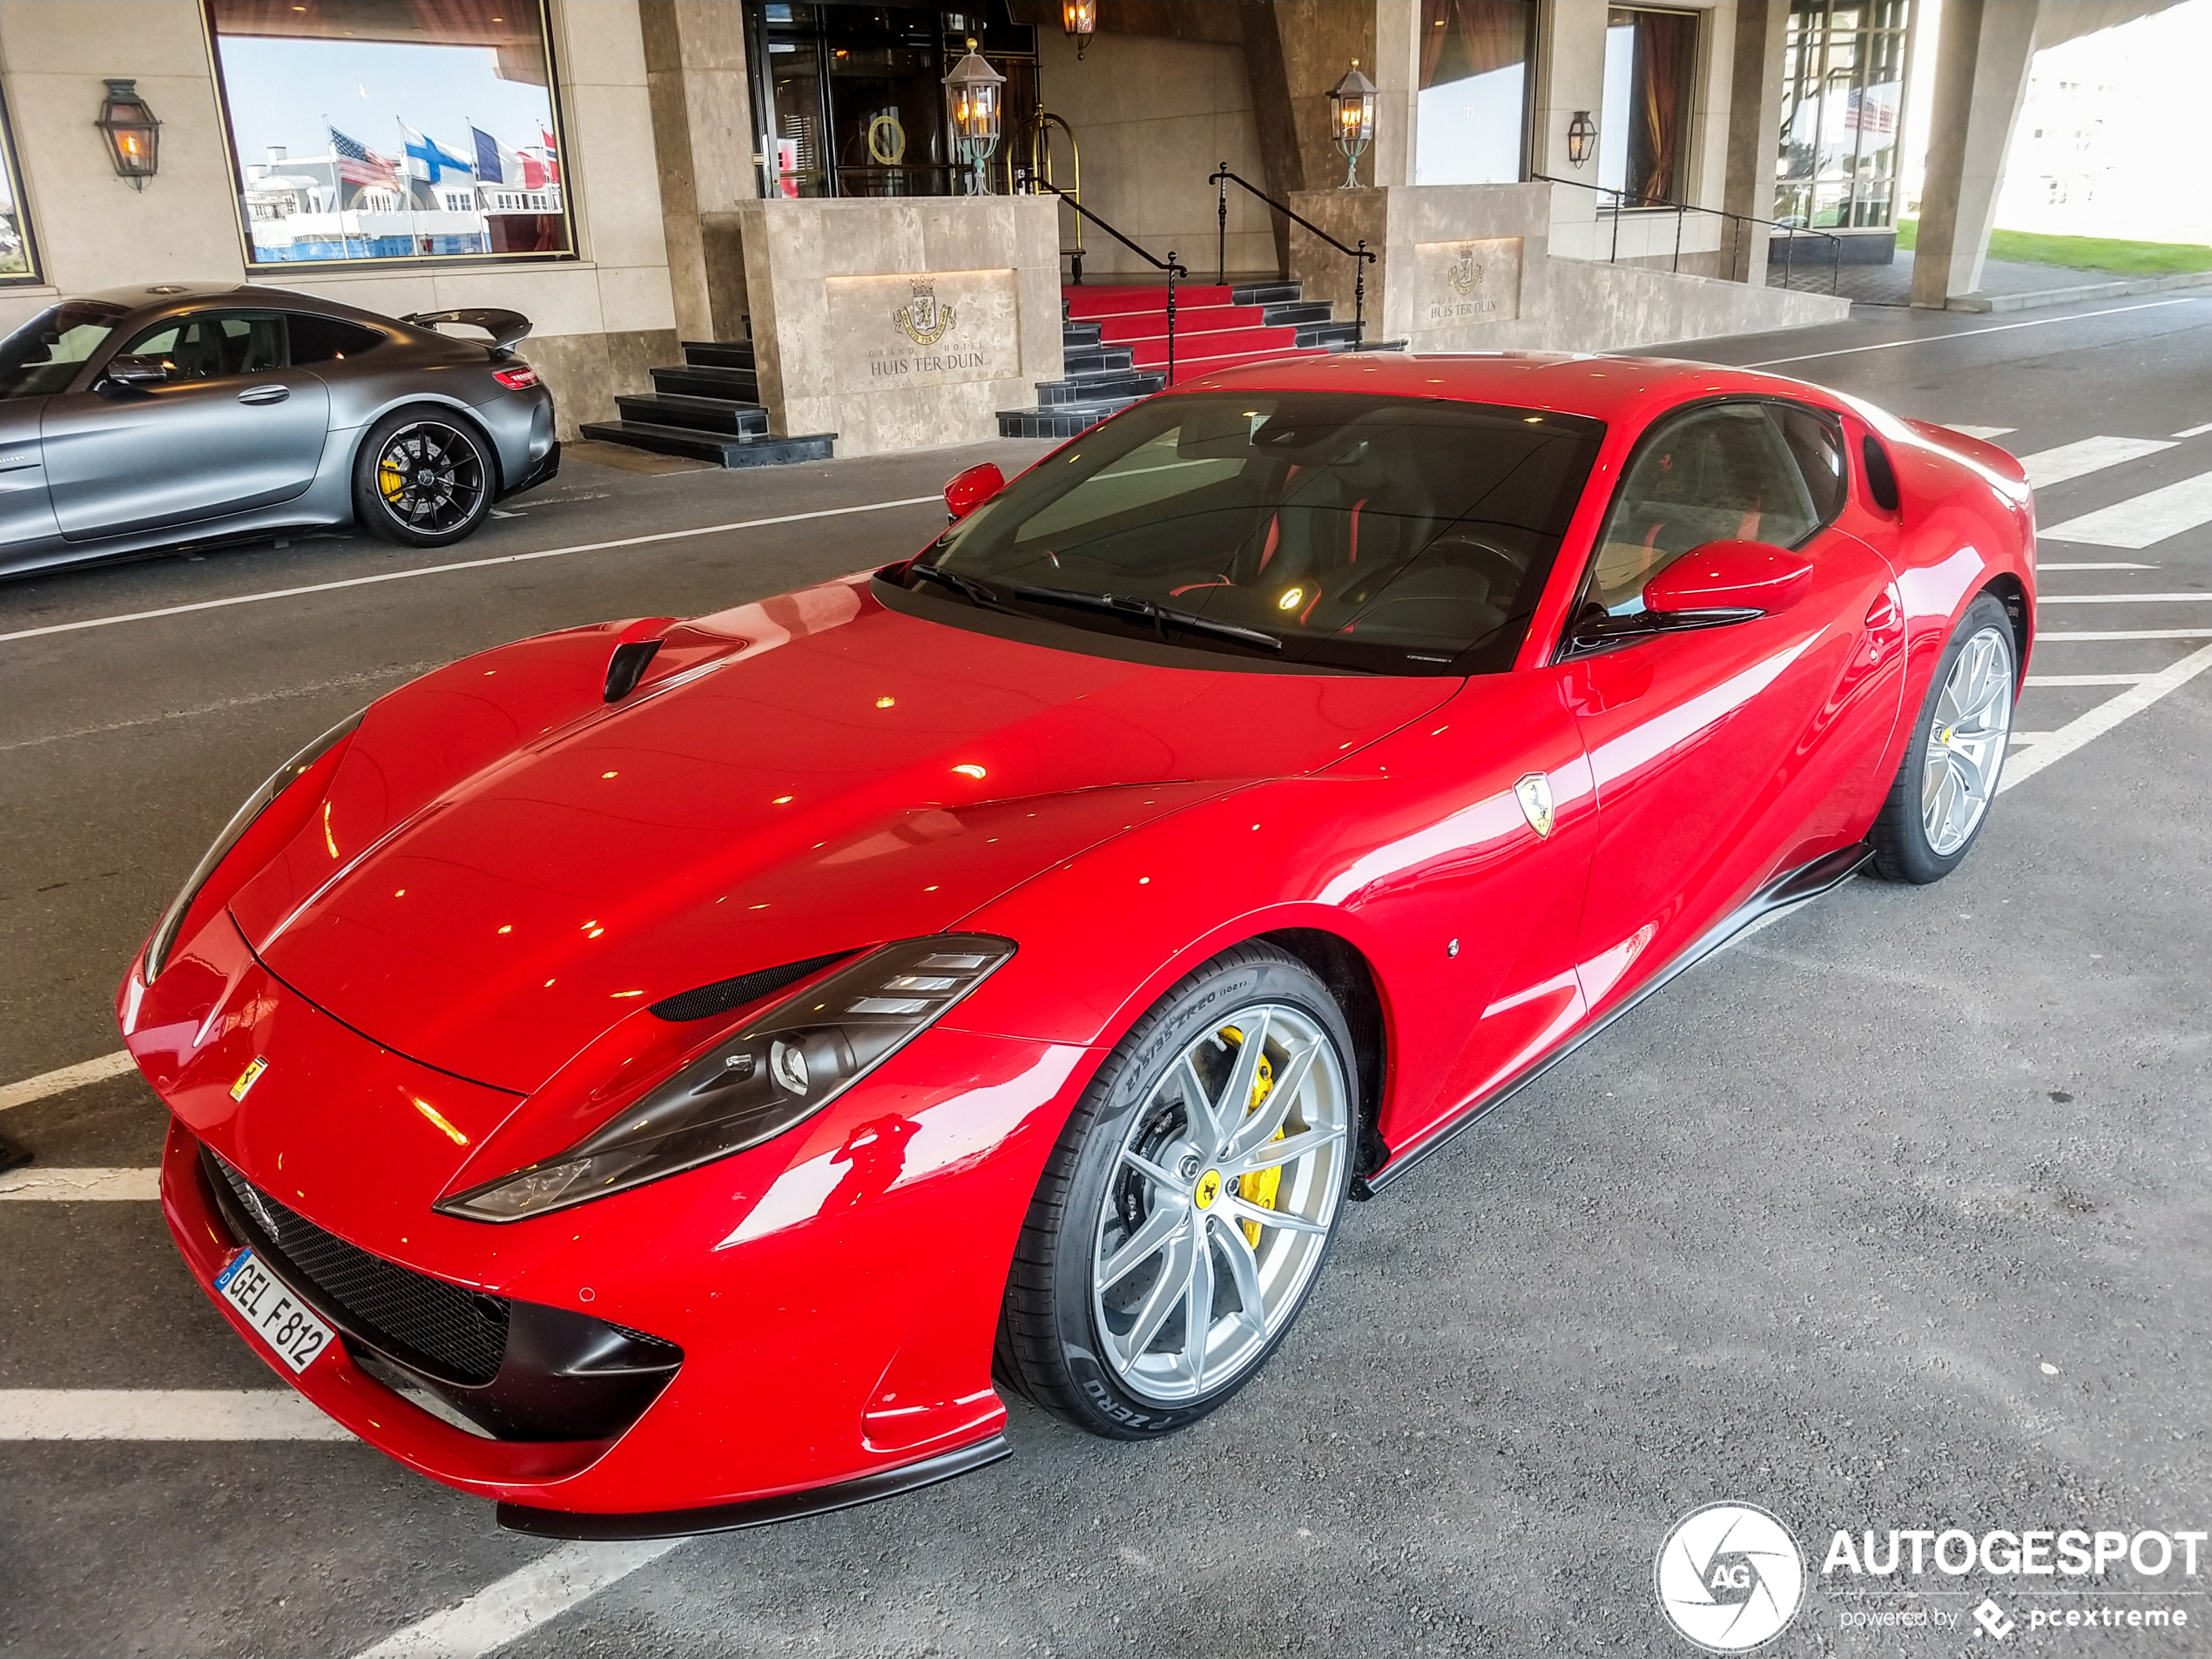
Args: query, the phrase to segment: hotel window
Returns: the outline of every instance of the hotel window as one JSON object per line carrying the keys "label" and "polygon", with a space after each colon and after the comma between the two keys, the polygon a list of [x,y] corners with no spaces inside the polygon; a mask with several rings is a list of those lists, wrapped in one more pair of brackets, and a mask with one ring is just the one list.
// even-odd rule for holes
{"label": "hotel window", "polygon": [[43,281],[23,194],[14,143],[3,99],[0,101],[0,286],[36,285]]}
{"label": "hotel window", "polygon": [[1445,185],[1517,182],[1524,176],[1529,89],[1535,14],[1534,0],[1424,0],[1421,7],[1415,167],[1417,185]]}
{"label": "hotel window", "polygon": [[571,257],[576,250],[563,178],[558,111],[544,0],[206,0],[206,11],[250,266],[507,256]]}
{"label": "hotel window", "polygon": [[1615,6],[1608,10],[1598,140],[1597,184],[1627,208],[1684,201],[1687,185],[1689,119],[1696,66],[1699,13]]}
{"label": "hotel window", "polygon": [[753,78],[756,158],[765,195],[790,198],[944,195],[963,191],[968,170],[958,165],[942,80],[974,38],[987,60],[1008,79],[1001,95],[1003,137],[988,169],[996,189],[1002,189],[1008,166],[1027,164],[1026,132],[1039,105],[1034,28],[1013,23],[1005,0],[974,10],[950,11],[919,5],[870,5],[748,0],[744,9]]}
{"label": "hotel window", "polygon": [[1775,215],[1784,224],[1829,229],[1890,229],[1895,223],[1898,147],[1904,117],[1910,0],[1791,0],[1784,43],[1781,139]]}

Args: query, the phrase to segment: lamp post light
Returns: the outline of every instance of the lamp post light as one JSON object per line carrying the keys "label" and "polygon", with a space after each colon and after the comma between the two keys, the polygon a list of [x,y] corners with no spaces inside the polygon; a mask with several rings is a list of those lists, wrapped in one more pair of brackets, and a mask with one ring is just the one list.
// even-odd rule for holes
{"label": "lamp post light", "polygon": [[1001,134],[1003,75],[995,71],[975,50],[976,41],[970,37],[966,43],[968,51],[942,82],[951,94],[953,119],[961,154],[971,172],[970,194],[989,193],[986,164],[997,147]]}
{"label": "lamp post light", "polygon": [[145,180],[157,174],[159,121],[136,91],[133,78],[107,78],[107,92],[95,125],[103,132],[117,176],[129,180],[136,190],[143,191]]}
{"label": "lamp post light", "polygon": [[1595,148],[1597,130],[1588,110],[1575,111],[1567,131],[1568,159],[1574,167],[1580,168],[1587,163]]}
{"label": "lamp post light", "polygon": [[1076,41],[1078,60],[1081,61],[1096,27],[1097,13],[1096,0],[1063,0],[1062,10],[1063,32]]}
{"label": "lamp post light", "polygon": [[1357,187],[1358,160],[1373,137],[1378,100],[1376,85],[1359,71],[1356,57],[1346,73],[1329,94],[1334,142],[1348,161],[1345,188]]}

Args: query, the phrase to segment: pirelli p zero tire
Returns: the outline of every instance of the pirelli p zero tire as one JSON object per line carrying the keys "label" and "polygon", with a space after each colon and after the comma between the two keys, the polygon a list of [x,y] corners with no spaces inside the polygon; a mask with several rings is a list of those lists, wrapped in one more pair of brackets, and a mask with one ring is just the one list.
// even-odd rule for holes
{"label": "pirelli p zero tire", "polygon": [[1235,947],[1185,977],[1141,1019],[1101,1067],[1053,1152],[1020,1237],[1002,1312],[995,1359],[1001,1378],[1047,1410],[1103,1437],[1139,1440],[1164,1434],[1204,1416],[1244,1386],[1282,1339],[1315,1282],[1345,1206],[1358,1139],[1357,1069],[1346,1021],[1321,981],[1299,961],[1268,945]]}
{"label": "pirelli p zero tire", "polygon": [[1892,790],[1871,835],[1878,872],[1893,880],[1925,885],[1945,877],[1961,862],[1980,833],[1997,792],[2010,736],[2018,680],[2015,636],[2006,608],[1986,593],[1970,604],[1939,660]]}
{"label": "pirelli p zero tire", "polygon": [[497,483],[496,462],[489,442],[469,419],[442,406],[421,406],[396,411],[373,426],[356,454],[353,487],[355,516],[363,527],[381,537],[406,546],[443,547],[471,535],[489,514]]}

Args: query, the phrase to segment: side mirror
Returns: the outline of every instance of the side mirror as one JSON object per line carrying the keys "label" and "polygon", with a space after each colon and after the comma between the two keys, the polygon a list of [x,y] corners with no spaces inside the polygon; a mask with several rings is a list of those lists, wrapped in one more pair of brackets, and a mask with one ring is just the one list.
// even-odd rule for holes
{"label": "side mirror", "polygon": [[161,359],[151,356],[118,354],[110,361],[102,374],[102,384],[130,388],[136,388],[163,383],[169,379],[169,366]]}
{"label": "side mirror", "polygon": [[1642,593],[1644,609],[1656,617],[1685,623],[1721,622],[1780,612],[1798,603],[1812,587],[1814,567],[1802,556],[1774,545],[1734,540],[1706,543],[1674,561],[1651,580]]}
{"label": "side mirror", "polygon": [[996,496],[1005,487],[1006,480],[998,465],[985,462],[961,472],[948,482],[943,491],[950,523],[956,523]]}

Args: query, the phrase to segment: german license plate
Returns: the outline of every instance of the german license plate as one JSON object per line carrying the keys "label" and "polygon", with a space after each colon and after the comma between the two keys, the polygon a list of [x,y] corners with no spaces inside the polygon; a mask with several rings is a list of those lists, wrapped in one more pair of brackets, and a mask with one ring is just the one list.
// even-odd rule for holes
{"label": "german license plate", "polygon": [[254,1332],[295,1375],[304,1371],[333,1339],[334,1332],[248,1248],[234,1256],[214,1282],[216,1291],[241,1314]]}

